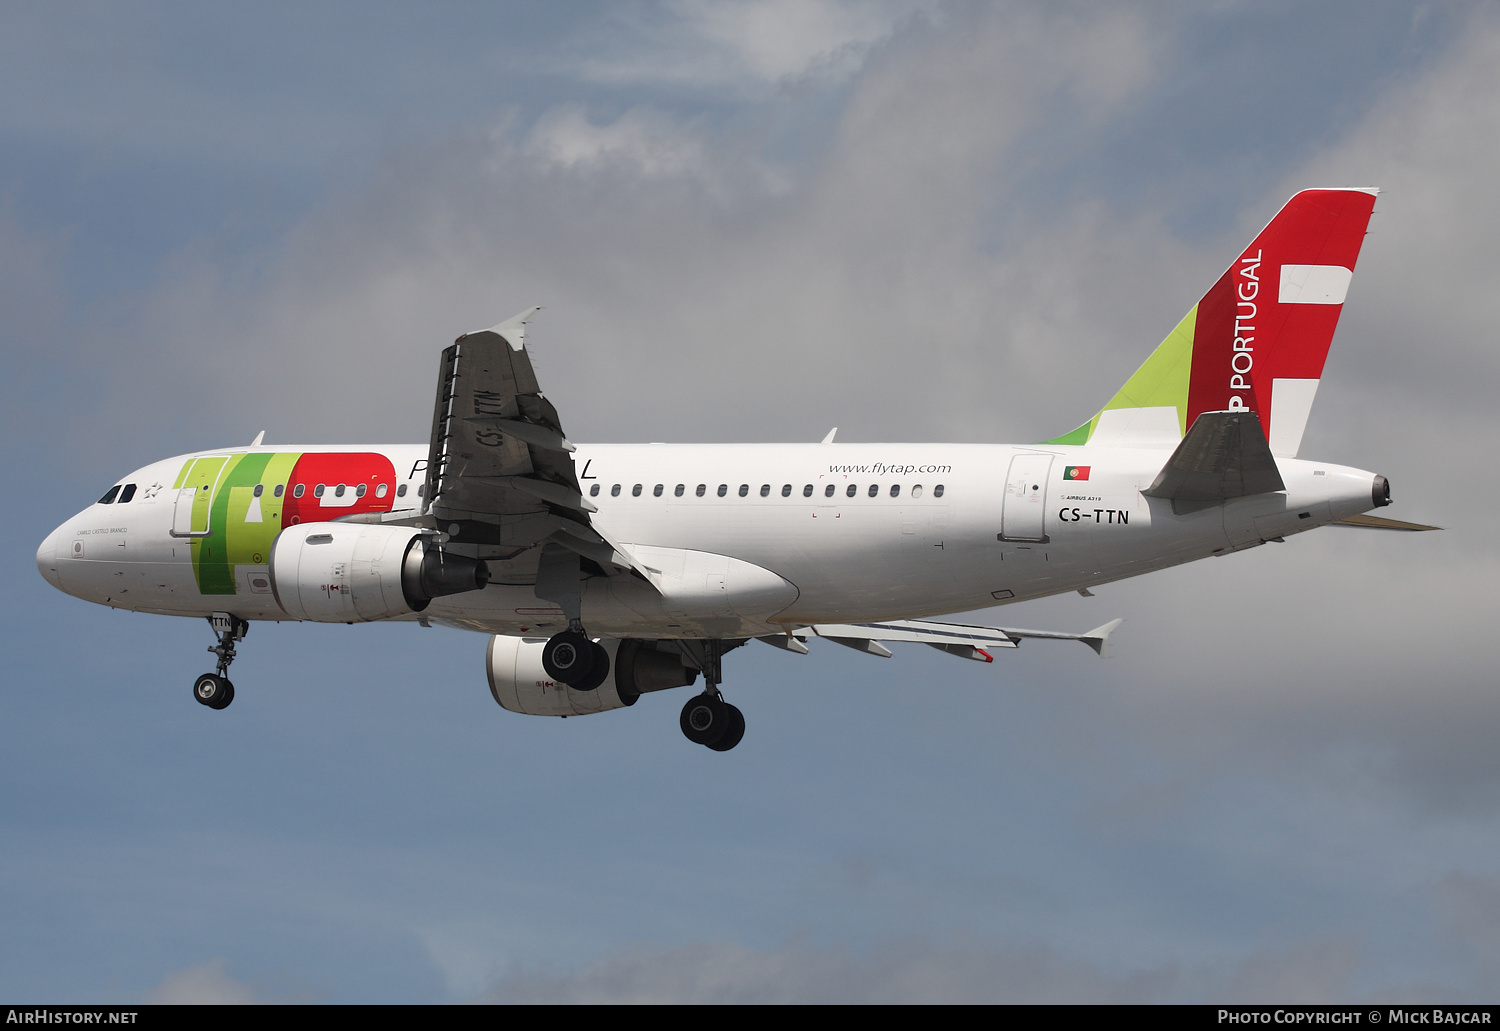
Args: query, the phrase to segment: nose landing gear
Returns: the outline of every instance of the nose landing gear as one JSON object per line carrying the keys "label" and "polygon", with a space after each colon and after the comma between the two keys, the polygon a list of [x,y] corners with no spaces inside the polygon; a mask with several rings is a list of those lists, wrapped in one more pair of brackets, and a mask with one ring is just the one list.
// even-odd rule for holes
{"label": "nose landing gear", "polygon": [[227,677],[227,672],[236,655],[236,642],[243,640],[248,631],[248,622],[229,613],[215,613],[208,619],[219,643],[206,649],[218,657],[216,672],[202,675],[194,683],[193,691],[195,699],[201,704],[217,710],[226,708],[234,700],[234,687]]}

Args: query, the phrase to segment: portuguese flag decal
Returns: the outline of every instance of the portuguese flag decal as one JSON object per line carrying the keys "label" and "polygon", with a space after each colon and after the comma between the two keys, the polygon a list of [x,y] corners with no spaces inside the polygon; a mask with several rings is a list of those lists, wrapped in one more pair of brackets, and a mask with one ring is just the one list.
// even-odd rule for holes
{"label": "portuguese flag decal", "polygon": [[1066,466],[1063,475],[1064,480],[1069,481],[1089,481],[1091,466]]}

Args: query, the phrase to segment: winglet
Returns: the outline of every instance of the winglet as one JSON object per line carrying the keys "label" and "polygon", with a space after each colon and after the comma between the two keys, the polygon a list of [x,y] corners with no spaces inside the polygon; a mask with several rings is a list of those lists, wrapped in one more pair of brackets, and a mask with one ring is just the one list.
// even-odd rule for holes
{"label": "winglet", "polygon": [[259,447],[262,444],[266,431],[262,430],[254,438],[250,445],[251,448]]}
{"label": "winglet", "polygon": [[1117,618],[1080,636],[1081,640],[1090,647],[1102,658],[1108,658],[1108,638],[1115,629],[1123,623],[1123,618]]}
{"label": "winglet", "polygon": [[524,349],[525,327],[535,313],[541,310],[541,306],[534,306],[491,328],[487,332],[493,333],[505,339],[514,351],[520,351]]}
{"label": "winglet", "polygon": [[835,425],[821,441],[822,444],[830,444],[834,442],[835,433],[836,435],[838,428]]}

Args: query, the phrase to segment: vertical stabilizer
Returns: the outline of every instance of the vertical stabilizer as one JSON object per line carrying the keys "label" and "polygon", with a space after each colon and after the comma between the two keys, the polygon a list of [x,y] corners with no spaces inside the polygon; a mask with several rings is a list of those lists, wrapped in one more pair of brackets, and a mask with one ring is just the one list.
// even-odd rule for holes
{"label": "vertical stabilizer", "polygon": [[1099,413],[1074,431],[1046,443],[1157,446],[1178,440],[1203,412],[1244,410],[1256,413],[1273,455],[1292,458],[1297,452],[1378,191],[1372,188],[1308,189],[1294,195]]}

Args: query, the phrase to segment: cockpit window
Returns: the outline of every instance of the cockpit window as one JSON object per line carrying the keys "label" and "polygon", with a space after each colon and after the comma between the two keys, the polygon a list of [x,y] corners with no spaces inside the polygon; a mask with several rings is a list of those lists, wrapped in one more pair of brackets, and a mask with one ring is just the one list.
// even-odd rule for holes
{"label": "cockpit window", "polygon": [[121,490],[121,485],[114,485],[104,496],[100,498],[98,503],[106,505],[114,503]]}
{"label": "cockpit window", "polygon": [[130,483],[125,485],[118,499],[118,503],[127,503],[132,500],[138,486],[134,483]]}

